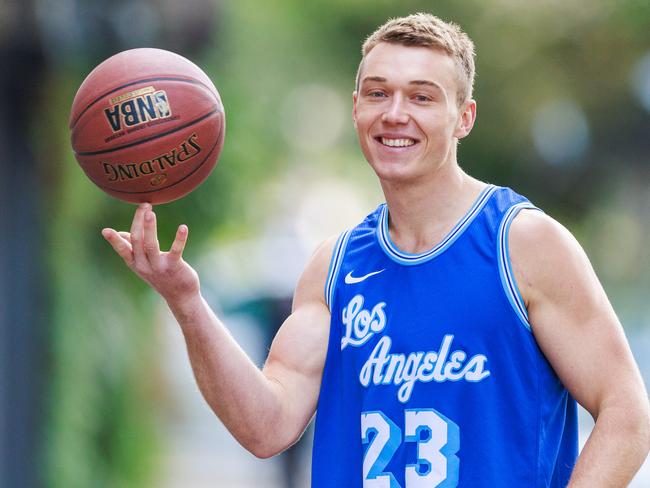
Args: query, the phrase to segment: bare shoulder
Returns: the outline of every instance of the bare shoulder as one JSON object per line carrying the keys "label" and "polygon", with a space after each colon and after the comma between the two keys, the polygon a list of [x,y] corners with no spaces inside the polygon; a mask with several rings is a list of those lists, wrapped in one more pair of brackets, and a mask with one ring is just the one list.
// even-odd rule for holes
{"label": "bare shoulder", "polygon": [[510,240],[511,244],[518,244],[526,246],[541,247],[549,247],[554,248],[559,247],[564,248],[577,245],[577,243],[572,235],[564,226],[548,215],[538,210],[532,209],[523,209],[515,218],[511,226],[510,235]]}
{"label": "bare shoulder", "polygon": [[578,294],[600,286],[590,263],[580,244],[566,228],[554,219],[540,211],[527,209],[520,212],[512,223],[509,235],[509,246],[512,266],[521,292],[527,305],[543,296],[568,296],[568,294]]}
{"label": "bare shoulder", "polygon": [[324,291],[333,250],[338,239],[337,234],[328,238],[320,244],[314,252],[306,266],[299,280],[294,297],[294,308],[306,302],[318,301],[325,304],[325,300]]}
{"label": "bare shoulder", "polygon": [[637,405],[647,411],[647,396],[622,327],[582,247],[568,230],[549,216],[534,210],[521,211],[512,223],[509,235],[510,260],[519,289],[526,303],[528,317],[535,340],[562,382],[576,400],[596,418],[604,405],[612,405],[618,402]]}

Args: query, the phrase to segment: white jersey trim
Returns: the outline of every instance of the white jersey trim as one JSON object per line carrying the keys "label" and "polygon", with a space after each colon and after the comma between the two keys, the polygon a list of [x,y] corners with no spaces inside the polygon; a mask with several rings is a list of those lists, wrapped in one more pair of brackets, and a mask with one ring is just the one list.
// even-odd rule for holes
{"label": "white jersey trim", "polygon": [[349,238],[352,231],[351,230],[347,230],[340,235],[333,249],[324,291],[326,303],[331,312],[333,298],[336,282],[343,259]]}
{"label": "white jersey trim", "polygon": [[423,263],[441,254],[453,244],[458,239],[474,220],[488,201],[491,196],[498,188],[493,185],[488,185],[479,195],[474,203],[461,220],[457,222],[453,228],[440,243],[431,249],[422,253],[414,254],[405,252],[398,249],[391,240],[388,227],[388,209],[386,204],[383,205],[377,227],[378,231],[378,239],[380,246],[384,251],[392,260],[405,265],[415,265]]}
{"label": "white jersey trim", "polygon": [[511,265],[508,242],[509,229],[512,222],[518,213],[524,209],[528,209],[541,210],[528,202],[523,202],[513,205],[505,214],[499,228],[497,239],[497,252],[499,273],[505,294],[515,313],[525,327],[530,331],[532,331],[530,323],[528,319],[528,312],[521,294],[517,285]]}

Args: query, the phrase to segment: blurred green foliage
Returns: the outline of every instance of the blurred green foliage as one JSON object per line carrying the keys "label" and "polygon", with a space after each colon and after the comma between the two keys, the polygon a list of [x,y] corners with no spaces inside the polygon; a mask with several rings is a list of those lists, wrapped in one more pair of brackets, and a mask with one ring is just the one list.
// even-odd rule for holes
{"label": "blurred green foliage", "polygon": [[[281,131],[280,116],[286,95],[305,82],[329,85],[349,105],[363,38],[387,18],[425,10],[460,23],[477,44],[477,79],[478,121],[473,133],[460,147],[460,163],[472,174],[498,184],[513,186],[573,229],[597,259],[596,268],[613,258],[599,247],[603,224],[612,222],[606,209],[620,208],[637,233],[631,273],[604,272],[635,298],[648,289],[648,222],[643,223],[644,199],[628,195],[630,182],[635,193],[647,191],[650,117],[630,94],[628,77],[634,63],[650,49],[649,2],[596,0],[521,2],[503,0],[454,2],[363,0],[311,1],[286,0],[277,2],[228,1],[220,4],[219,34],[195,61],[207,71],[220,91],[227,114],[226,144],[218,166],[207,182],[185,199],[157,208],[162,248],[169,246],[177,224],[186,223],[190,227],[189,261],[217,238],[221,240],[249,236],[267,216],[256,198],[263,187],[291,169],[293,157]],[[107,197],[82,175],[68,145],[67,116],[76,87],[99,58],[52,70],[47,83],[47,112],[36,124],[37,144],[47,165],[44,173],[47,178],[51,285],[53,304],[51,323],[52,354],[46,464],[49,487],[142,487],[154,484],[156,463],[160,454],[157,433],[160,421],[158,404],[164,396],[159,385],[158,344],[153,328],[156,298],[126,268],[99,235],[103,226],[128,230],[134,207]],[[553,167],[540,159],[531,146],[530,121],[535,108],[547,100],[564,97],[576,100],[584,110],[590,123],[593,143],[583,159],[570,167]],[[358,185],[375,185],[357,148],[351,122],[338,146],[300,164],[319,165],[319,172],[367,179]],[[630,306],[640,310],[642,297]]]}

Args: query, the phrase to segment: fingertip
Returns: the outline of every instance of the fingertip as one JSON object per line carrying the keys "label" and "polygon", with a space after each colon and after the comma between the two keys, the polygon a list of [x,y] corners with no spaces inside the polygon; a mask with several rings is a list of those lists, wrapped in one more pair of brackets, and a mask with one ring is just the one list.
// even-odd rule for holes
{"label": "fingertip", "polygon": [[179,227],[179,233],[183,234],[187,234],[188,233],[188,229],[187,225],[183,224],[182,223]]}
{"label": "fingertip", "polygon": [[102,236],[106,239],[108,239],[110,235],[111,231],[111,229],[107,228],[103,228],[101,231]]}

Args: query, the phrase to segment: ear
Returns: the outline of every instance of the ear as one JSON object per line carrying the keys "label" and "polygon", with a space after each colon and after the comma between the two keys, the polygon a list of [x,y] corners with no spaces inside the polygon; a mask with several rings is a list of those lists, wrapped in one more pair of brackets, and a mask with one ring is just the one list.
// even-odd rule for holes
{"label": "ear", "polygon": [[353,123],[356,130],[357,127],[357,105],[358,93],[355,89],[352,94],[353,98],[353,106],[352,115]]}
{"label": "ear", "polygon": [[459,110],[458,122],[454,132],[454,137],[461,139],[469,135],[474,125],[476,119],[477,109],[476,100],[471,99],[466,101]]}

